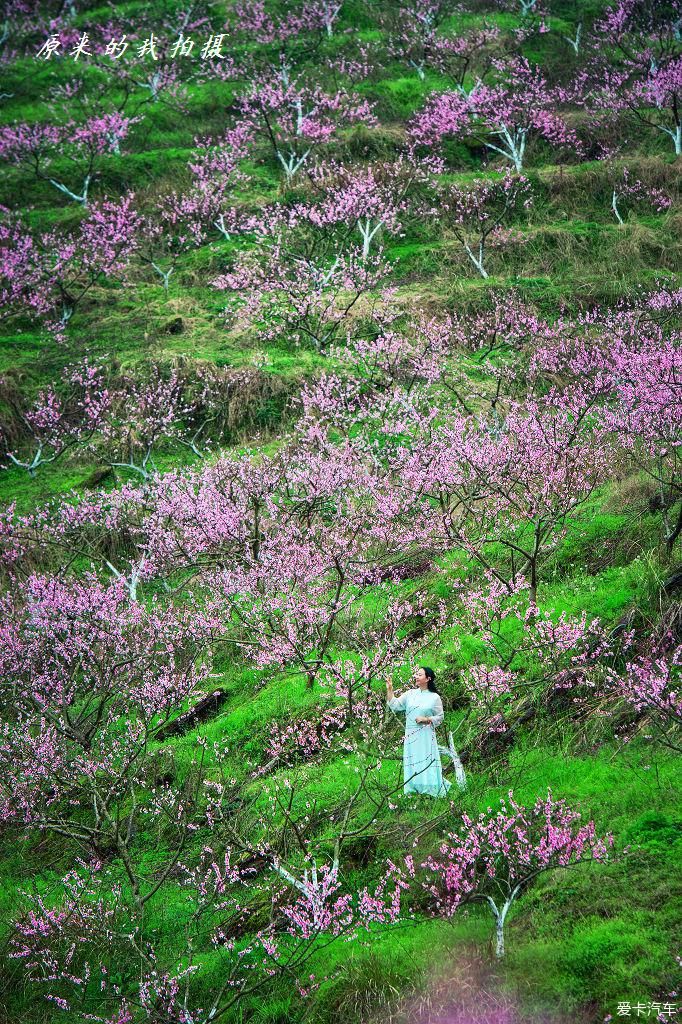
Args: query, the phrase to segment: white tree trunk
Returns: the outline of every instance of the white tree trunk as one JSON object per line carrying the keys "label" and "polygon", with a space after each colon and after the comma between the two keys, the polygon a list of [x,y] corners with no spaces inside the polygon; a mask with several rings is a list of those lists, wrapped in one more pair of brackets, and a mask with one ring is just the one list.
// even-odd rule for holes
{"label": "white tree trunk", "polygon": [[571,45],[577,56],[579,53],[580,42],[582,30],[582,21],[576,27],[575,37],[570,37],[565,35],[561,37]]}
{"label": "white tree trunk", "polygon": [[514,165],[517,172],[520,173],[523,168],[523,159],[525,150],[528,127],[512,127],[504,126],[493,133],[497,135],[506,143],[506,149],[494,144],[489,141],[484,142],[487,147],[499,153],[511,161]]}
{"label": "white tree trunk", "polygon": [[224,215],[222,212],[217,219],[213,223],[214,225],[227,241],[231,240],[231,236],[229,231],[225,228],[224,221]]}
{"label": "white tree trunk", "polygon": [[442,755],[450,757],[454,766],[457,785],[460,790],[465,790],[467,786],[466,775],[460,758],[454,744],[452,731],[448,732],[448,746],[439,745],[439,751]]}
{"label": "white tree trunk", "polygon": [[489,276],[483,264],[484,252],[483,243],[479,244],[479,252],[478,256],[475,255],[466,241],[464,243],[464,247],[471,261],[477,269],[482,278],[487,279]]}
{"label": "white tree trunk", "polygon": [[507,914],[523,883],[519,882],[510,893],[500,910],[491,896],[486,897],[495,917],[496,933],[496,945],[495,954],[497,959],[502,959],[505,953],[504,934],[504,925]]}
{"label": "white tree trunk", "polygon": [[617,220],[620,225],[623,225],[624,223],[619,211],[618,205],[619,196],[615,188],[612,194],[612,209]]}
{"label": "white tree trunk", "polygon": [[168,292],[169,279],[173,272],[174,268],[172,266],[169,270],[165,271],[152,261],[151,266],[161,278],[163,283],[164,291],[167,296]]}
{"label": "white tree trunk", "polygon": [[304,164],[310,152],[309,148],[300,158],[292,151],[285,157],[281,151],[277,150],[277,156],[284,170],[287,182],[289,183],[297,172]]}
{"label": "white tree trunk", "polygon": [[79,195],[70,190],[69,188],[52,178],[48,179],[52,185],[75,201],[85,206],[87,205],[88,188],[91,180],[91,176],[87,175],[84,180],[83,184],[82,193]]}
{"label": "white tree trunk", "polygon": [[368,216],[363,220],[358,220],[358,227],[363,240],[363,246],[362,255],[363,261],[366,261],[369,255],[370,247],[372,241],[378,231],[383,224],[383,220],[378,220],[376,224],[372,227],[372,219]]}

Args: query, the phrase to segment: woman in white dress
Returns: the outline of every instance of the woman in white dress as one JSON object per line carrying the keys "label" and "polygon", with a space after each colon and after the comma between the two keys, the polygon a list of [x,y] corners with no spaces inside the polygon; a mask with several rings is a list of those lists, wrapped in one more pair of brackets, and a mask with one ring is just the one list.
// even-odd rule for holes
{"label": "woman in white dress", "polygon": [[420,793],[435,796],[446,796],[452,784],[443,777],[439,750],[435,730],[445,719],[442,700],[435,686],[435,673],[430,667],[418,666],[414,676],[415,688],[408,689],[399,697],[394,696],[392,680],[387,681],[387,704],[395,712],[405,712],[406,717],[403,753],[404,794]]}

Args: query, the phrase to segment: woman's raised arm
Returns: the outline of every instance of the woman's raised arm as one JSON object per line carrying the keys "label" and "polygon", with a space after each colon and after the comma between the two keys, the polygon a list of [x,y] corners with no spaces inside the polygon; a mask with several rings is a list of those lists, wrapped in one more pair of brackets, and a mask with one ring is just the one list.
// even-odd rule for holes
{"label": "woman's raised arm", "polygon": [[396,697],[393,692],[393,687],[392,682],[390,679],[387,683],[387,703],[390,708],[395,711],[406,711],[406,700],[407,690],[400,697]]}

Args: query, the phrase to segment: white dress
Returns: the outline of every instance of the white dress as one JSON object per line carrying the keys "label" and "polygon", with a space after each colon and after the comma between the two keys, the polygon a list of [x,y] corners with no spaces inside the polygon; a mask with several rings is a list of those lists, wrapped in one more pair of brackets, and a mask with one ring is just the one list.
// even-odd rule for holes
{"label": "white dress", "polygon": [[[399,697],[394,697],[387,702],[391,709],[398,712],[404,711],[406,715],[404,745],[403,750],[404,794],[419,793],[435,796],[446,796],[452,784],[443,777],[439,750],[435,730],[444,720],[444,711],[440,695],[417,687],[407,690]],[[415,717],[432,716],[433,724],[416,722]]]}

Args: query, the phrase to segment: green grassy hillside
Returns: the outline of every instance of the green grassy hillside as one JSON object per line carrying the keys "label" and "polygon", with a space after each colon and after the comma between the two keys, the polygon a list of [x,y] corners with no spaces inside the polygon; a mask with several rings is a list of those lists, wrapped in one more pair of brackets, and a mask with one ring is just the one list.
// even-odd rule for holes
{"label": "green grassy hillside", "polygon": [[[509,793],[526,808],[550,791],[615,841],[609,859],[544,872],[520,894],[508,914],[505,959],[495,961],[493,918],[485,902],[470,902],[446,920],[422,891],[397,923],[375,922],[351,939],[321,934],[300,966],[277,971],[212,1018],[228,1024],[301,1022],[602,1021],[618,1017],[618,1004],[671,1004],[682,1015],[679,926],[682,867],[679,730],[602,689],[604,664],[627,674],[625,654],[595,666],[572,687],[551,688],[571,661],[565,651],[549,669],[535,649],[522,647],[528,622],[517,608],[492,635],[521,682],[501,734],[484,728],[463,682],[472,666],[505,664],[461,612],[460,593],[484,585],[484,569],[461,545],[377,545],[377,564],[401,566],[396,579],[370,581],[352,596],[353,629],[336,633],[324,658],[340,661],[375,655],[389,599],[424,600],[426,618],[444,602],[445,621],[420,647],[418,618],[404,622],[404,654],[373,675],[366,691],[383,702],[387,674],[404,690],[417,663],[434,667],[445,710],[440,743],[452,732],[466,770],[468,789],[453,788],[447,801],[402,793],[402,722],[379,714],[369,734],[351,720],[333,740],[268,766],[273,736],[298,722],[319,723],[330,702],[321,676],[310,687],[300,663],[260,664],[236,627],[207,648],[208,678],[167,717],[188,712],[203,692],[221,693],[211,712],[168,733],[150,732],[140,777],[142,813],[125,847],[148,894],[139,942],[154,944],[156,970],[176,976],[191,965],[187,1016],[139,996],[134,948],[124,940],[131,877],[116,845],[94,851],[77,832],[92,810],[79,803],[68,834],[5,814],[0,827],[0,1020],[37,1024],[87,1019],[118,1023],[205,1020],[235,958],[214,936],[222,927],[240,950],[273,921],[284,944],[289,933],[271,893],[287,886],[252,852],[268,843],[294,872],[332,859],[339,834],[342,893],[374,891],[386,863],[433,855],[464,813],[475,819]],[[324,157],[357,168],[404,156],[413,119],[432,96],[456,88],[461,64],[432,62],[421,75],[396,25],[399,4],[343,0],[331,34],[305,21],[314,4],[264,4],[276,26],[304,20],[290,35],[270,41],[255,5],[199,4],[188,15],[197,41],[220,32],[238,70],[224,81],[196,56],[176,61],[182,91],[121,84],[121,68],[104,55],[75,61],[67,53],[82,32],[129,32],[136,45],[152,31],[172,42],[185,9],[170,0],[104,5],[76,1],[73,15],[55,3],[10,11],[2,56],[2,125],[68,123],[116,109],[138,115],[117,152],[98,157],[87,209],[133,192],[135,210],[154,219],[163,196],[191,192],[199,140],[220,137],[239,120],[238,97],[284,53],[293,73],[331,93],[340,88],[372,105],[374,122],[342,125],[289,182],[265,135],[258,135],[239,164],[242,173],[226,202],[246,217],[312,201],[311,167]],[[599,158],[598,133],[614,148],[620,127],[597,127],[577,100],[562,107],[584,144],[578,153],[531,132],[523,163],[534,201],[506,218],[507,237],[488,249],[486,279],[476,273],[443,207],[429,214],[438,189],[502,180],[507,162],[470,133],[444,137],[437,150],[444,164],[425,180],[412,181],[398,230],[380,229],[375,242],[388,262],[384,280],[362,292],[333,341],[343,347],[347,331],[361,337],[390,301],[408,335],[411,315],[452,316],[470,332],[471,345],[452,344],[442,375],[423,392],[442,416],[454,412],[463,393],[470,413],[487,415],[499,378],[512,383],[500,406],[531,393],[529,362],[538,338],[502,336],[486,359],[486,318],[517,303],[545,325],[633,309],[651,294],[678,289],[682,217],[680,159],[662,132],[627,123],[624,145],[610,161]],[[170,430],[155,442],[152,464],[162,478],[289,450],[303,391],[330,373],[353,376],[335,350],[296,340],[293,331],[229,315],[240,295],[212,286],[245,251],[265,252],[258,234],[209,230],[198,244],[158,242],[157,257],[173,268],[167,290],[140,248],[121,273],[95,273],[63,331],[7,292],[0,339],[1,526],[44,511],[109,498],[143,482],[97,429],[30,474],[6,455],[35,451],[25,413],[52,385],[65,396],[64,372],[84,360],[103,367],[107,388],[144,386],[155,366],[164,379],[176,372],[188,397],[208,379],[219,395],[198,455]],[[655,468],[624,444],[585,499],[565,514],[540,559],[539,609],[553,621],[597,620],[606,635],[634,627],[640,642],[667,630],[680,643],[679,541],[666,545],[664,535],[678,506],[662,507]],[[457,39],[484,26],[496,33],[491,51],[525,57],[566,89],[588,64],[606,3],[550,1],[547,11],[471,0],[444,8],[437,38]],[[95,855],[102,865],[97,892],[116,903],[116,936],[88,947],[91,979],[51,982],[52,963],[17,955],[15,926],[39,897],[46,909],[68,905],[68,874]],[[140,536],[131,524],[112,526],[102,519],[68,534],[64,547],[37,544],[3,566],[3,592],[16,597],[32,572],[62,581],[112,578],[106,567],[135,557]],[[205,779],[223,783],[220,815],[186,833],[180,862],[201,866],[205,846],[255,868],[254,884],[235,895],[246,914],[236,925],[218,899],[200,914],[189,900],[176,853],[178,803],[159,811],[163,786],[189,804]],[[4,224],[19,216],[33,238],[74,233],[88,213],[48,179],[80,185],[80,171],[65,143],[35,176],[29,162],[4,161],[0,187]],[[142,580],[137,600],[207,608],[212,594],[200,593],[199,557]],[[611,209],[614,181],[626,166],[631,180],[668,198],[660,210],[650,199],[622,200],[620,225]],[[8,672],[2,691],[3,743],[17,725],[16,680]],[[52,19],[69,40],[60,59],[36,58]],[[647,313],[666,336],[678,337],[679,307]],[[466,89],[491,70],[484,45],[462,74]],[[127,794],[111,803],[118,826],[137,811]],[[311,227],[296,243],[332,262]],[[485,549],[490,561],[515,574],[505,545]],[[565,38],[582,21],[584,48],[576,54]],[[547,371],[533,395],[570,380]],[[138,443],[140,426],[133,424],[117,451]],[[340,424],[328,434],[335,444],[355,432]],[[368,423],[368,436],[390,447],[378,424]],[[79,945],[72,973],[84,973]],[[252,953],[254,981],[264,957]],[[111,988],[100,987],[104,963]]]}

